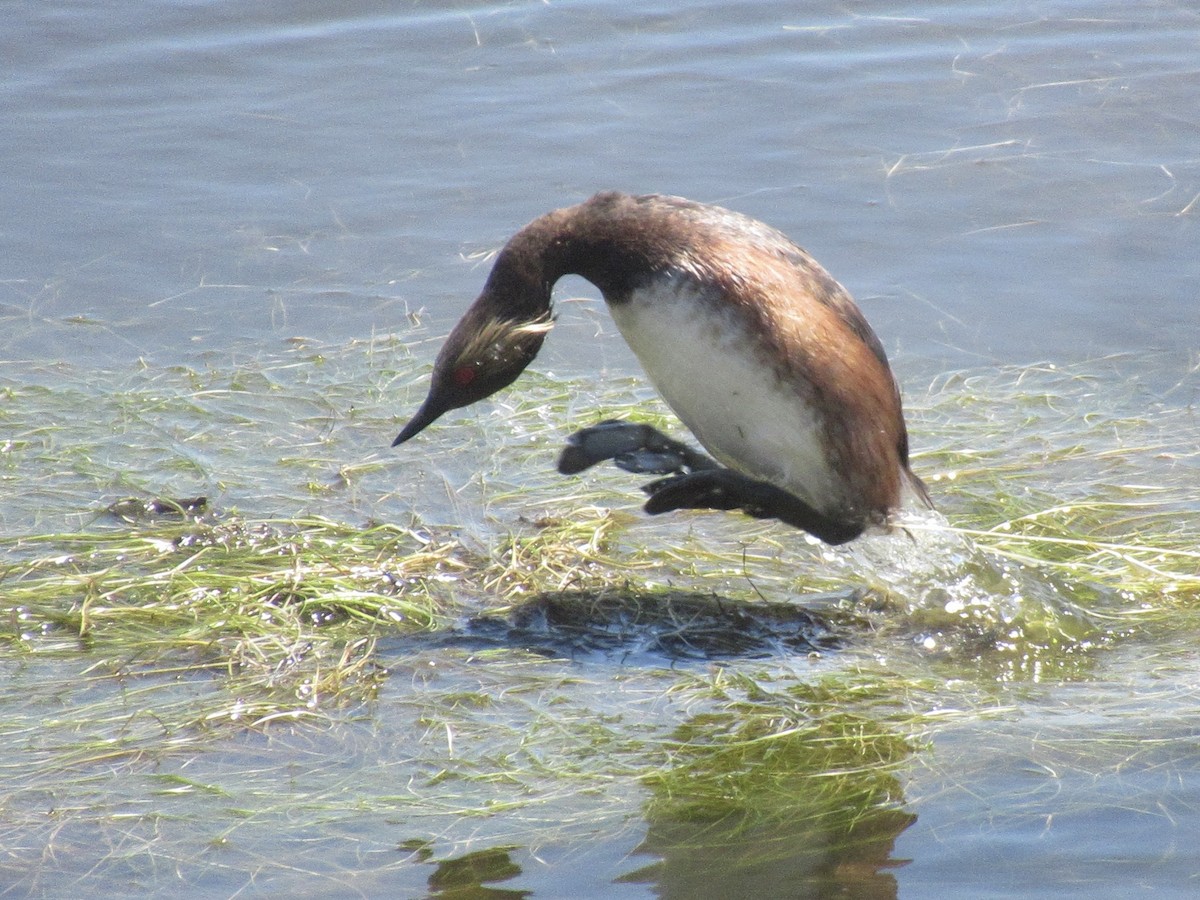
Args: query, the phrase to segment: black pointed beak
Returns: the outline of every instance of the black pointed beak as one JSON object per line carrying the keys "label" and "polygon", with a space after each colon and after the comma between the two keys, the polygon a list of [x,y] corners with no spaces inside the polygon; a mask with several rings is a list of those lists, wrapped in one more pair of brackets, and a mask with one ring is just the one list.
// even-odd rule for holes
{"label": "black pointed beak", "polygon": [[391,444],[392,448],[400,445],[416,435],[441,416],[445,410],[433,407],[428,398]]}

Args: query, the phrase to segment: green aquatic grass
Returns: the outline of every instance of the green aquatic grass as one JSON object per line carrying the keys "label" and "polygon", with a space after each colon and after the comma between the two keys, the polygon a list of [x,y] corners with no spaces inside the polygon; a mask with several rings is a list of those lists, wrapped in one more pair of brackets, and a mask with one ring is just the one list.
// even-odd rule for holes
{"label": "green aquatic grass", "polygon": [[[0,581],[9,615],[0,637],[16,649],[130,644],[124,657],[191,656],[199,667],[218,665],[280,686],[289,670],[320,695],[338,694],[342,670],[361,672],[370,650],[342,653],[365,634],[434,628],[470,604],[494,605],[579,586],[610,593],[623,583],[688,585],[743,596],[845,589],[858,575],[870,588],[860,610],[905,611],[919,624],[947,631],[959,620],[982,616],[983,631],[1011,625],[1008,642],[1071,649],[1110,627],[1117,631],[1192,609],[1200,592],[1195,485],[1198,428],[1190,409],[1163,406],[1127,413],[1092,375],[1041,368],[944,376],[925,394],[908,397],[918,470],[924,473],[952,525],[912,524],[970,541],[970,558],[955,558],[921,577],[942,580],[936,591],[915,577],[905,584],[874,582],[868,557],[832,558],[785,530],[735,517],[679,517],[647,527],[638,506],[637,480],[621,473],[562,480],[548,471],[571,390],[533,380],[530,391],[478,425],[485,434],[444,454],[444,466],[472,466],[482,442],[498,432],[512,441],[464,477],[442,489],[474,524],[422,524],[416,502],[433,494],[418,488],[407,525],[357,524],[313,513],[280,519],[223,509],[218,496],[201,515],[157,515],[139,523],[97,511],[75,531],[10,535]],[[228,482],[258,483],[277,424],[324,435],[298,489],[331,495],[333,511],[397,471],[373,451],[355,462],[357,428],[388,437],[391,408],[412,405],[413,390],[399,390],[379,346],[297,351],[294,358],[226,373],[183,369],[121,378],[93,404],[101,415],[123,409],[117,443],[140,454],[185,456],[191,465],[219,433],[223,452],[244,457]],[[70,467],[106,489],[147,484],[119,469],[109,426],[88,457],[86,418],[81,443],[34,442],[46,404],[76,401],[69,391],[46,392],[37,385],[9,385],[7,417],[29,416],[6,447],[11,484],[30,455],[45,472]],[[1042,589],[1059,596],[1062,604],[1030,602],[1023,614],[991,614],[995,598],[1023,602]],[[637,383],[617,382],[591,418],[634,413],[620,402]],[[187,485],[234,493],[215,472]],[[296,408],[324,408],[320,424],[304,429]],[[345,461],[337,461],[336,422],[351,434]],[[636,415],[673,429],[661,406],[642,411]],[[289,444],[270,469],[288,468],[300,449]],[[957,577],[974,596],[939,595]],[[294,407],[279,409],[281,395],[299,394]],[[463,426],[446,423],[452,441]],[[296,653],[306,643],[321,652]]]}
{"label": "green aquatic grass", "polygon": [[[248,361],[235,371],[172,369],[105,376],[52,372],[4,384],[0,482],[10,497],[0,541],[0,643],[8,677],[32,688],[9,698],[0,716],[6,749],[0,772],[11,847],[47,846],[68,857],[98,831],[115,841],[107,870],[118,871],[117,828],[151,832],[134,857],[177,853],[161,816],[214,823],[212,840],[224,845],[250,822],[318,842],[331,832],[354,833],[361,818],[399,818],[414,859],[428,853],[429,835],[464,821],[493,841],[564,840],[573,830],[622,829],[633,814],[648,825],[639,849],[690,848],[699,860],[737,842],[736,868],[795,853],[798,846],[837,848],[850,867],[871,864],[912,821],[903,799],[903,773],[937,730],[1011,710],[1001,685],[1089,678],[1099,654],[1147,636],[1200,626],[1199,429],[1190,408],[1113,395],[1113,380],[1045,367],[949,375],[907,398],[916,459],[949,523],[911,522],[911,534],[828,551],[790,530],[733,516],[644,517],[636,477],[609,470],[567,480],[551,472],[556,449],[570,429],[620,414],[680,430],[636,379],[595,386],[530,377],[524,393],[503,395],[494,407],[446,417],[420,447],[389,455],[385,445],[423,390],[401,345],[386,340],[343,348],[295,347],[284,360]],[[467,615],[503,616],[531,601],[565,594],[636,604],[676,590],[728,604],[815,603],[843,626],[844,650],[765,660],[725,659],[720,666],[556,662],[515,643],[472,648],[438,643]],[[234,743],[313,740],[300,752],[317,781],[290,784],[286,804],[263,787],[229,811],[220,784],[195,778],[183,763]],[[409,726],[380,751],[356,727],[385,693]],[[67,788],[87,796],[52,832],[40,823],[39,796]],[[146,814],[119,808],[101,774],[144,780]],[[203,496],[204,507],[145,506],[146,500]],[[33,857],[14,850],[0,870],[26,872]],[[586,419],[572,405],[588,393]],[[343,771],[338,753],[357,754]]]}
{"label": "green aquatic grass", "polygon": [[[952,507],[951,520],[956,530],[992,554],[1080,581],[1092,580],[1121,590],[1154,608],[1193,605],[1200,596],[1200,492],[1200,425],[1190,395],[1180,386],[1181,406],[1143,396],[1136,383],[1120,388],[1119,359],[1083,372],[1044,366],[945,376],[922,401],[928,404],[918,415],[932,418],[923,435],[936,435],[941,445],[918,455],[917,466],[933,470],[936,493]],[[1096,372],[1098,368],[1111,370],[1106,378]]]}
{"label": "green aquatic grass", "polygon": [[[382,673],[374,657],[374,641],[381,631],[429,629],[439,612],[437,581],[463,566],[452,543],[436,544],[393,526],[353,528],[317,519],[251,525],[234,517],[215,524],[197,519],[148,523],[133,528],[91,533],[29,536],[14,542],[22,555],[35,554],[40,546],[55,552],[0,571],[0,584],[8,614],[0,629],[9,653],[87,652],[95,672],[196,674],[207,671],[222,674],[238,705],[231,717],[250,724],[284,714],[296,714],[369,696]],[[198,710],[197,720],[211,720],[212,709]]]}

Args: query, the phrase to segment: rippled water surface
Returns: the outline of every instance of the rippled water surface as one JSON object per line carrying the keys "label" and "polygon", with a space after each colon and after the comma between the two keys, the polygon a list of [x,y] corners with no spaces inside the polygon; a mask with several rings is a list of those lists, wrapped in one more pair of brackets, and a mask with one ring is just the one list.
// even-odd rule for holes
{"label": "rippled water surface", "polygon": [[[46,3],[10,4],[0,39],[0,409],[4,539],[85,526],[98,507],[128,493],[209,494],[214,504],[269,518],[318,512],[348,523],[438,517],[485,546],[496,527],[479,512],[479,447],[385,455],[396,426],[413,408],[438,341],[483,283],[489,254],[528,219],[606,188],[678,194],[735,208],[779,227],[811,251],[855,295],[885,344],[913,411],[913,447],[937,495],[963,442],[1028,464],[1005,488],[1070,504],[1098,480],[1153,491],[1195,533],[1194,448],[1171,443],[1195,431],[1200,335],[1200,15],[1190,3],[667,3]],[[735,658],[692,696],[659,666],[549,655],[499,675],[480,657],[397,641],[378,696],[311,726],[214,730],[209,752],[178,754],[145,710],[206,697],[212,684],[162,671],[134,683],[93,671],[87,646],[44,653],[0,645],[0,809],[12,824],[0,865],[11,896],[111,895],[490,896],[897,896],[1193,896],[1200,882],[1200,663],[1191,634],[1127,628],[1120,586],[1064,585],[1008,562],[999,569],[964,564],[952,577],[984,585],[1013,628],[1031,629],[1047,609],[1081,652],[1033,672],[940,651],[928,573],[892,575],[912,632],[849,652],[839,672],[917,672],[931,687],[908,703],[949,723],[900,734],[885,776],[859,785],[864,797],[894,801],[862,824],[858,849],[817,852],[824,837],[793,804],[823,763],[800,742],[763,755],[739,803],[769,813],[754,825],[688,819],[688,761],[674,758],[658,778],[614,776],[604,737],[730,728],[772,699],[721,685],[750,672],[791,700],[838,659]],[[629,400],[650,396],[599,302],[568,303],[539,363],[538,391],[569,384],[571,416],[586,421],[589,384],[627,384]],[[824,567],[853,587],[855,567],[888,567],[870,552],[826,559],[801,540],[756,571],[778,601],[795,566]],[[578,792],[492,777],[494,760],[542,752],[579,768]],[[137,755],[84,764],[58,752],[82,729],[140,741]],[[331,469],[369,457],[382,467],[346,492],[316,495],[309,463]],[[711,548],[736,545],[740,522],[715,517],[662,527]],[[982,491],[941,504],[952,522],[989,502]],[[501,416],[480,427],[501,447],[521,423]],[[656,525],[638,522],[622,540],[654,549]],[[597,297],[586,283],[566,280],[559,298]],[[690,586],[694,561],[671,559],[676,581]],[[440,807],[440,784],[452,785],[459,812]],[[1023,366],[1035,401],[1013,399]],[[119,708],[122,715],[89,721],[85,710]]]}

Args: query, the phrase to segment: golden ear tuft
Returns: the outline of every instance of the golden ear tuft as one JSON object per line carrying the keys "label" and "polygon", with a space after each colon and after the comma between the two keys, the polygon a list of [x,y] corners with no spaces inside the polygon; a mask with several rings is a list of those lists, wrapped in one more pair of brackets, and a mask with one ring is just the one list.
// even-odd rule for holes
{"label": "golden ear tuft", "polygon": [[454,355],[455,367],[467,366],[499,369],[518,364],[522,369],[535,356],[545,336],[553,327],[553,317],[547,313],[527,321],[500,318],[490,320],[470,334],[467,340]]}
{"label": "golden ear tuft", "polygon": [[550,331],[554,325],[554,318],[548,311],[537,318],[520,324],[514,325],[512,329],[516,333],[527,335],[544,335]]}

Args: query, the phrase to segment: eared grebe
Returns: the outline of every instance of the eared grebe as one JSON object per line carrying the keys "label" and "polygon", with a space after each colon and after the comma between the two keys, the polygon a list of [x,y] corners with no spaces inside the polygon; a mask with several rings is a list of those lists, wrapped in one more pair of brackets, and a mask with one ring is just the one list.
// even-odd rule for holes
{"label": "eared grebe", "polygon": [[675,197],[605,192],[578,205],[548,213],[521,229],[499,253],[481,294],[452,331],[435,362],[429,395],[392,445],[409,440],[445,412],[474,403],[511,384],[535,357],[552,325],[551,289],[563,275],[578,274],[600,289],[616,325],[662,396],[716,462],[642,424],[606,422],[572,435],[559,463],[560,471],[573,472],[610,457],[631,471],[673,473],[646,486],[648,513],[681,509],[739,509],[753,516],[779,519],[836,545],[853,539],[871,525],[884,525],[906,496],[928,505],[926,489],[909,468],[907,435],[899,392],[881,344],[846,290],[801,248],[778,231],[741,214]]}

